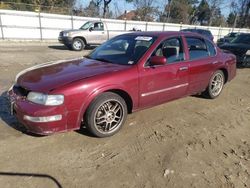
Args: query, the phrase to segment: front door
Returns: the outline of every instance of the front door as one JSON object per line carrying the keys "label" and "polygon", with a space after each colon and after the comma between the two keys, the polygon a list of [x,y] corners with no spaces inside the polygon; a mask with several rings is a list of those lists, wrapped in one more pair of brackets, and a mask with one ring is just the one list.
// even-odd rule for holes
{"label": "front door", "polygon": [[171,100],[185,96],[187,91],[188,85],[188,63],[184,62],[185,57],[183,49],[182,41],[180,37],[175,37],[166,40],[157,47],[152,56],[162,56],[166,57],[167,61],[166,65],[156,66],[150,66],[150,58],[142,71],[140,71],[140,107],[143,108],[148,107],[165,102]]}
{"label": "front door", "polygon": [[91,36],[91,42],[94,44],[101,44],[106,41],[108,36],[106,31],[104,30],[104,26],[102,22],[95,22],[93,25],[93,26],[90,32],[89,33]]}

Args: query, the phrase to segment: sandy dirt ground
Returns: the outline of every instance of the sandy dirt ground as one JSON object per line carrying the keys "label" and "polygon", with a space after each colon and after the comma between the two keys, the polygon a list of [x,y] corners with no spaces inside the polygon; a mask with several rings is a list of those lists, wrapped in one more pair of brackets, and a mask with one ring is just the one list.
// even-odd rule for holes
{"label": "sandy dirt ground", "polygon": [[38,43],[11,43],[5,42],[0,44],[0,164],[0,187],[7,188],[43,188],[106,187],[111,188],[124,187],[146,188],[157,187],[184,187],[234,187],[238,188],[245,187],[250,187],[250,69],[238,69],[236,78],[225,86],[224,90],[220,97],[214,100],[210,100],[197,97],[188,97],[129,115],[125,125],[119,133],[112,137],[103,139],[91,137],[86,131],[75,131],[42,137],[34,136],[22,133],[22,129],[16,120],[8,114],[6,99],[6,92],[13,82],[17,73],[23,69],[37,64],[55,60],[81,57],[86,52],[78,52],[70,51],[58,44]]}

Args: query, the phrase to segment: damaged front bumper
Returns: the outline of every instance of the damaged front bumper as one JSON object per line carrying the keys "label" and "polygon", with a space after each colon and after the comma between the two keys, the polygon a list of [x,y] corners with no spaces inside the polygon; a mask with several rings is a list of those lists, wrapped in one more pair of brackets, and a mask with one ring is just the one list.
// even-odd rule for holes
{"label": "damaged front bumper", "polygon": [[21,124],[27,129],[27,131],[37,134],[44,135],[49,135],[58,132],[63,132],[68,129],[67,128],[67,111],[64,105],[56,106],[47,106],[33,103],[27,100],[25,96],[22,96],[17,93],[14,92],[13,87],[8,91],[8,100],[10,112],[10,114],[16,116],[16,117]]}

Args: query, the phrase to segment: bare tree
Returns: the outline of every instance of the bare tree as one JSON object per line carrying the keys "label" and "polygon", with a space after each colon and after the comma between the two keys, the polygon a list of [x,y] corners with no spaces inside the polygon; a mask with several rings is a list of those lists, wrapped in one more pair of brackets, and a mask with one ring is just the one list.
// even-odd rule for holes
{"label": "bare tree", "polygon": [[99,17],[99,10],[100,8],[98,4],[93,0],[92,0],[88,3],[90,4],[85,8],[83,10],[83,14],[84,16],[93,17]]}
{"label": "bare tree", "polygon": [[109,10],[109,4],[110,4],[112,0],[98,0],[98,2],[97,0],[99,6],[102,1],[103,1],[103,18],[106,18],[106,16]]}
{"label": "bare tree", "polygon": [[165,6],[164,14],[160,16],[160,20],[162,21],[178,23],[182,22],[183,23],[187,24],[190,22],[192,14],[194,14],[194,5],[196,2],[196,0],[168,0],[168,2]]}
{"label": "bare tree", "polygon": [[158,12],[157,8],[153,6],[154,1],[150,0],[127,0],[127,2],[129,2],[133,3],[135,10],[136,8],[135,13],[136,14],[134,19],[136,20],[147,21],[153,21],[155,16]]}
{"label": "bare tree", "polygon": [[228,17],[228,24],[234,27],[250,27],[250,0],[239,0],[237,1],[231,0],[230,11],[230,13]]}
{"label": "bare tree", "polygon": [[114,11],[114,16],[117,17],[121,15],[122,13],[122,11],[119,6],[117,0],[114,4],[115,12]]}
{"label": "bare tree", "polygon": [[237,26],[242,27],[250,27],[250,20],[249,22],[250,16],[250,11],[249,13],[250,7],[250,0],[239,0],[239,5],[240,9],[239,14],[239,18]]}
{"label": "bare tree", "polygon": [[221,19],[220,5],[222,4],[224,0],[208,0],[208,2],[211,8],[209,9],[211,10],[210,13],[210,17],[208,25],[211,26],[213,22],[218,22],[218,19]]}

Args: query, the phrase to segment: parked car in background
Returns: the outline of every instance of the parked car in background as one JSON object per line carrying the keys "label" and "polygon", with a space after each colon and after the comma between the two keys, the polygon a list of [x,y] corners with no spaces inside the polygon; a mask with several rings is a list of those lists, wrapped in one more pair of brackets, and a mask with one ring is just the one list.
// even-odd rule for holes
{"label": "parked car in background", "polygon": [[95,49],[88,55],[82,59],[70,60],[64,62],[39,65],[24,71],[19,74],[13,87],[9,90],[8,95],[10,99],[11,109],[18,119],[29,131],[44,135],[78,129],[84,124],[93,135],[99,137],[106,137],[117,133],[125,122],[128,113],[151,107],[186,96],[202,93],[205,97],[213,99],[221,94],[224,84],[232,80],[236,74],[236,60],[233,54],[225,53],[207,38],[197,34],[188,32],[133,32],[135,33],[124,34],[113,38]]}
{"label": "parked car in background", "polygon": [[225,45],[220,46],[221,49],[227,50],[236,55],[237,59],[237,65],[240,67],[246,67],[250,66],[250,34],[243,34],[243,33],[239,35],[233,40],[229,43],[223,44]]}
{"label": "parked car in background", "polygon": [[63,44],[69,48],[74,50],[79,51],[83,50],[86,46],[97,45],[99,45],[111,38],[126,32],[116,31],[109,31],[106,26],[105,22],[99,21],[87,21],[83,26],[78,29],[61,31],[58,38],[59,42]]}
{"label": "parked car in background", "polygon": [[238,32],[232,32],[230,33],[229,33],[225,36],[224,37],[217,40],[217,44],[219,47],[224,44],[227,43],[229,43],[237,37],[240,33]]}
{"label": "parked car in background", "polygon": [[213,41],[214,38],[211,32],[211,31],[204,29],[195,29],[197,28],[191,29],[192,28],[188,29],[183,29],[179,31],[192,32],[197,33],[202,35],[206,37],[212,41]]}

